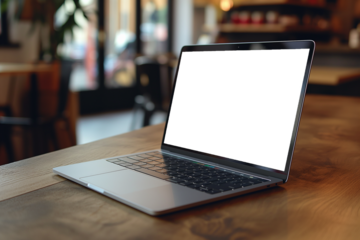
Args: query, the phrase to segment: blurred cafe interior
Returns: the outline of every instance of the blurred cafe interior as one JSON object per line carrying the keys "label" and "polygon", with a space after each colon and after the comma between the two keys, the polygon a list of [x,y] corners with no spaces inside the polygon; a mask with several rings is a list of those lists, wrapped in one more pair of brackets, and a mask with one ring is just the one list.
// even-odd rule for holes
{"label": "blurred cafe interior", "polygon": [[313,39],[316,43],[316,50],[307,93],[360,97],[360,0],[55,0],[51,1],[31,0],[1,0],[0,65],[0,165],[76,145],[131,131],[165,121],[180,49],[183,45],[257,41]]}

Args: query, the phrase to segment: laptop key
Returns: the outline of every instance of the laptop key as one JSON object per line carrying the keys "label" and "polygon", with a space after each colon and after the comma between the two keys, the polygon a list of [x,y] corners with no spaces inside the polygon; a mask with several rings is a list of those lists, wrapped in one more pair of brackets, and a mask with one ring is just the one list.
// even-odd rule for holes
{"label": "laptop key", "polygon": [[189,186],[194,184],[190,182],[189,182],[180,182],[179,185],[185,186]]}
{"label": "laptop key", "polygon": [[156,171],[149,170],[149,169],[140,168],[135,170],[138,170],[136,171],[142,172],[149,175],[162,179],[166,179],[164,180],[171,178],[168,175],[156,172]]}
{"label": "laptop key", "polygon": [[187,178],[185,180],[184,178],[182,179],[184,182],[193,183],[193,181],[192,180]]}
{"label": "laptop key", "polygon": [[171,176],[170,178],[177,181],[178,183],[183,182],[184,182],[184,180],[177,177]]}
{"label": "laptop key", "polygon": [[217,189],[221,191],[223,192],[233,190],[233,189],[228,186],[223,186]]}
{"label": "laptop key", "polygon": [[154,155],[158,155],[162,156],[162,153],[158,152],[154,152],[153,156]]}
{"label": "laptop key", "polygon": [[217,177],[214,177],[207,179],[207,181],[219,181],[219,178]]}
{"label": "laptop key", "polygon": [[152,161],[147,163],[150,164],[155,165],[160,164],[160,163],[156,161]]}
{"label": "laptop key", "polygon": [[130,159],[125,159],[127,160],[123,159],[125,160],[121,160],[128,163],[134,163],[138,162],[138,161]]}
{"label": "laptop key", "polygon": [[238,181],[239,182],[244,181],[242,180],[244,179],[235,177],[234,179],[233,177],[233,181]]}
{"label": "laptop key", "polygon": [[226,191],[231,190],[233,189],[228,186],[229,185],[219,184],[221,185],[217,184],[212,184],[207,186],[205,186],[209,189],[214,189],[222,191]]}
{"label": "laptop key", "polygon": [[244,188],[245,187],[252,185],[251,183],[244,183],[242,184]]}
{"label": "laptop key", "polygon": [[151,162],[153,160],[145,159],[141,159],[143,160],[139,160],[139,161],[147,163],[147,162]]}
{"label": "laptop key", "polygon": [[202,187],[201,186],[197,184],[193,184],[191,185],[186,186],[192,188],[194,189],[198,189]]}
{"label": "laptop key", "polygon": [[145,165],[148,163],[141,162],[137,162],[133,164],[139,166]]}
{"label": "laptop key", "polygon": [[118,159],[117,161],[113,161],[112,163],[114,163],[125,162],[123,161]]}
{"label": "laptop key", "polygon": [[129,166],[132,166],[132,164],[128,163],[119,163],[121,164],[117,164],[125,167]]}
{"label": "laptop key", "polygon": [[134,160],[140,160],[144,159],[144,158],[137,156],[130,156],[127,158],[130,158]]}
{"label": "laptop key", "polygon": [[208,183],[204,182],[206,183],[201,183],[202,188],[203,187],[206,187],[212,185],[212,183]]}
{"label": "laptop key", "polygon": [[127,166],[127,168],[132,169],[138,169],[142,167],[133,165],[131,166]]}
{"label": "laptop key", "polygon": [[177,167],[173,166],[165,166],[164,168],[169,170],[176,171],[177,171]]}
{"label": "laptop key", "polygon": [[160,167],[166,167],[168,165],[161,163],[156,166]]}
{"label": "laptop key", "polygon": [[160,170],[162,168],[156,167],[153,167],[148,169],[152,170]]}
{"label": "laptop key", "polygon": [[200,188],[197,189],[204,192],[205,192],[209,191],[209,189],[204,187],[200,187]]}
{"label": "laptop key", "polygon": [[242,184],[230,184],[229,187],[233,189],[238,189],[243,187]]}
{"label": "laptop key", "polygon": [[125,164],[123,163],[128,164],[124,162],[123,161],[119,161],[117,162],[113,162],[113,163],[118,165],[123,164]]}
{"label": "laptop key", "polygon": [[194,177],[198,177],[197,178],[201,176],[201,174],[195,173],[190,174]]}
{"label": "laptop key", "polygon": [[212,179],[210,177],[202,175],[200,178],[200,179],[208,181],[210,179]]}
{"label": "laptop key", "polygon": [[203,180],[199,179],[195,179],[193,180],[192,181],[192,182],[196,183],[200,183],[198,184],[205,182]]}
{"label": "laptop key", "polygon": [[255,184],[261,183],[259,181],[255,180],[250,180],[249,184],[250,183],[254,185]]}
{"label": "laptop key", "polygon": [[147,159],[154,160],[158,160],[162,158],[156,157],[151,157]]}
{"label": "laptop key", "polygon": [[154,165],[146,164],[147,165],[143,165],[140,167],[145,168],[149,168],[154,167]]}
{"label": "laptop key", "polygon": [[188,178],[187,177],[180,174],[176,175],[175,175],[178,179],[182,179],[183,181],[187,181]]}

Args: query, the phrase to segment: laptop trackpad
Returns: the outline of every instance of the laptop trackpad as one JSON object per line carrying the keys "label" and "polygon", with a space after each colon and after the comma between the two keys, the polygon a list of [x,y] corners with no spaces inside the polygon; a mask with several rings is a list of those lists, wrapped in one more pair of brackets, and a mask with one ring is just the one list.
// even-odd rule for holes
{"label": "laptop trackpad", "polygon": [[[98,191],[104,190],[107,192],[118,195],[126,194],[143,190],[160,186],[169,185],[170,183],[166,181],[141,173],[131,170],[122,170],[118,171],[112,172],[96,175],[80,178],[83,181],[92,185],[91,187]],[[100,190],[95,188],[100,188]]]}

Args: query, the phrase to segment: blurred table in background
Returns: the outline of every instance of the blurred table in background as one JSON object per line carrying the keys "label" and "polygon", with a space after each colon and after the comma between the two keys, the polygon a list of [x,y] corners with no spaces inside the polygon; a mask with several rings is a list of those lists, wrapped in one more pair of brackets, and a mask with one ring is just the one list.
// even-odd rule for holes
{"label": "blurred table in background", "polygon": [[279,239],[358,239],[360,234],[359,222],[360,196],[360,146],[360,98],[335,96],[307,95],[305,100],[304,107],[290,173],[289,182],[279,187],[221,201],[158,217],[152,217],[54,174],[52,168],[60,166],[155,149],[159,149],[164,129],[164,124],[148,127],[128,133],[62,150],[0,167],[0,211],[3,216],[0,220],[0,239],[48,239],[84,239],[88,238],[99,239]]}
{"label": "blurred table in background", "polygon": [[360,68],[337,67],[329,66],[312,66],[308,84],[307,93],[316,94],[340,95],[351,96],[360,96]]}
{"label": "blurred table in background", "polygon": [[311,72],[309,80],[309,84],[329,85],[334,86],[345,83],[350,81],[359,80],[360,80],[360,68],[356,68],[334,67],[327,67],[313,66],[311,70]]}

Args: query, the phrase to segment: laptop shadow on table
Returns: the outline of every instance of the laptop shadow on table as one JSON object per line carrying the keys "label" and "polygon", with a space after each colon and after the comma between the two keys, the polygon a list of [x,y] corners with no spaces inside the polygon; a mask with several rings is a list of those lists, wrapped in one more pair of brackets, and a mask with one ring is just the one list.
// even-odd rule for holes
{"label": "laptop shadow on table", "polygon": [[274,187],[276,188],[266,189],[256,192],[230,198],[172,213],[158,217],[160,220],[177,224],[185,224],[189,227],[192,234],[208,239],[235,239],[260,238],[270,238],[272,233],[277,234],[281,233],[282,236],[288,236],[288,203],[287,190],[282,187]]}

